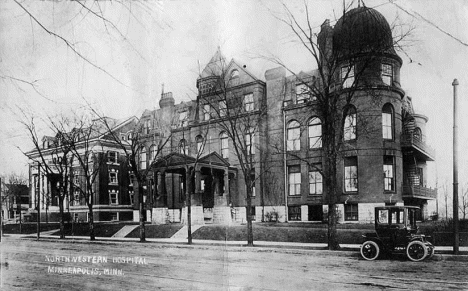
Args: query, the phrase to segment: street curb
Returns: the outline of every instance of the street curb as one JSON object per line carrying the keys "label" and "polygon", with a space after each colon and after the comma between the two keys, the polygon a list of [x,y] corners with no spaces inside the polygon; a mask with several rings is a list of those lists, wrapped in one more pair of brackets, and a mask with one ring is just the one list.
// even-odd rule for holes
{"label": "street curb", "polygon": [[[175,241],[168,239],[150,239],[144,242],[140,242],[139,239],[117,239],[97,238],[93,242],[86,237],[68,237],[62,240],[57,236],[45,236],[40,238],[41,241],[48,241],[66,243],[101,244],[135,243],[150,244],[156,244],[165,247],[192,248],[210,248],[214,247],[223,248],[227,248],[238,251],[263,252],[270,252],[290,254],[306,254],[319,251],[324,255],[354,257],[363,260],[360,255],[359,247],[346,246],[336,251],[332,251],[323,246],[319,246],[312,244],[310,246],[298,245],[289,245],[270,243],[269,244],[255,243],[253,247],[249,247],[246,243],[219,241],[207,241],[193,240],[193,243],[189,245],[187,242]],[[458,255],[443,253],[437,253],[429,260],[438,261],[447,261],[468,262],[468,255],[464,254]],[[21,239],[30,240],[35,240],[36,236],[26,235],[12,235]]]}

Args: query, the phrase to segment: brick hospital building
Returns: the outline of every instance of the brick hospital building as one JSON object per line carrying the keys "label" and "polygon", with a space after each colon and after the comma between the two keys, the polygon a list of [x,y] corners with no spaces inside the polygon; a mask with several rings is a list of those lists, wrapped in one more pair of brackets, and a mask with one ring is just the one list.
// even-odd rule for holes
{"label": "brick hospital building", "polygon": [[[250,173],[254,182],[251,213],[256,221],[276,219],[280,221],[325,221],[328,208],[327,191],[319,169],[324,167],[324,153],[322,147],[322,123],[316,100],[305,83],[316,81],[319,76],[317,71],[302,72],[296,75],[287,75],[285,68],[274,68],[266,71],[263,76],[255,76],[234,59],[227,61],[219,49],[206,66],[196,81],[198,95],[196,100],[176,104],[171,92],[162,92],[158,109],[145,111],[138,122],[143,128],[139,161],[141,170],[149,170],[144,196],[146,219],[155,223],[185,222],[186,168],[193,167],[195,172],[192,193],[192,222],[197,223],[219,223],[244,222],[246,218],[246,185],[232,137],[221,125],[227,118],[237,118],[226,113],[234,102],[242,111],[243,116],[251,116],[256,121],[252,132],[246,127],[244,141],[250,150],[256,168]],[[434,151],[427,145],[425,135],[428,118],[413,111],[411,99],[400,85],[400,72],[402,61],[393,48],[392,32],[386,19],[376,10],[364,6],[349,11],[332,27],[328,20],[323,23],[318,38],[320,47],[324,54],[338,55],[339,85],[334,89],[345,98],[347,90],[355,90],[353,97],[346,105],[343,133],[338,162],[338,209],[341,222],[373,222],[373,207],[387,205],[412,205],[421,207],[420,219],[427,218],[427,201],[436,198],[436,191],[427,187],[427,161],[434,161]],[[133,213],[132,220],[138,220],[137,201],[130,172],[116,161],[111,166],[119,170],[122,178],[98,194],[110,197],[110,187],[118,193],[120,199],[100,199],[104,205],[97,205],[97,220],[128,220],[130,208]],[[219,82],[219,78],[229,78],[229,83],[223,90],[229,94],[223,95],[238,101],[222,100],[212,87]],[[169,135],[170,140],[156,157],[159,142]],[[360,86],[351,88],[361,69]],[[373,60],[363,68],[362,62],[370,56]],[[109,142],[107,154],[116,155]],[[99,215],[99,208],[113,214]],[[35,187],[30,188],[33,197]],[[115,213],[122,213],[119,218]]]}

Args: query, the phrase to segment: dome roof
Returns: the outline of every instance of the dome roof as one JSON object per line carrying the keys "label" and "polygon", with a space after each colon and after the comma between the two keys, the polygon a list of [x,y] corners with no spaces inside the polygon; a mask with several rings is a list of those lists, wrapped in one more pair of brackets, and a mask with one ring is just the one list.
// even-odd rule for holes
{"label": "dome roof", "polygon": [[366,7],[358,7],[347,12],[339,19],[334,28],[333,35],[333,50],[341,57],[349,57],[358,54],[364,53],[389,54],[397,56],[393,46],[393,41],[391,28],[383,15],[374,9]]}

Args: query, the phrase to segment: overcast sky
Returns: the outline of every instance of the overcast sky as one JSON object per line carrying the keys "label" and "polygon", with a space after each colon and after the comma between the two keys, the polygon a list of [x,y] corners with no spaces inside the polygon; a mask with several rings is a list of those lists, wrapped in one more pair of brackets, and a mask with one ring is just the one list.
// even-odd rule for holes
{"label": "overcast sky", "polygon": [[[208,62],[219,46],[228,59],[234,58],[262,80],[266,69],[277,67],[258,56],[276,55],[295,71],[315,69],[314,63],[288,28],[272,16],[276,12],[283,12],[279,1],[134,1],[121,4],[114,1],[100,1],[91,6],[92,1],[82,2],[95,12],[102,12],[108,22],[97,17],[75,2],[61,1],[31,1],[19,2],[46,28],[70,41],[90,63],[79,57],[59,39],[47,33],[14,1],[0,1],[0,141],[0,174],[8,174],[12,171],[27,174],[27,161],[17,147],[25,150],[33,148],[24,129],[18,122],[21,108],[40,117],[65,112],[84,105],[86,100],[111,117],[122,118],[134,115],[139,117],[143,110],[156,108],[163,82],[166,92],[172,91],[177,103],[196,98],[196,79],[201,67]],[[455,77],[459,79],[460,183],[468,182],[468,157],[465,153],[468,148],[468,72],[468,5],[465,1],[391,0],[364,1],[367,7],[374,7],[392,23],[397,17],[401,23],[412,24],[415,28],[410,46],[400,55],[404,62],[401,72],[402,88],[412,97],[415,110],[429,118],[427,126],[427,141],[436,150],[437,162],[433,164],[430,185],[435,186],[435,173],[439,178],[439,184],[452,179],[452,133],[453,107],[452,82]],[[333,24],[342,13],[342,0],[330,1],[309,0],[309,12],[312,25],[316,30],[327,17]],[[285,2],[300,20],[304,20],[303,0]],[[19,80],[36,83],[36,91],[30,85]],[[44,125],[41,133],[50,133]]]}

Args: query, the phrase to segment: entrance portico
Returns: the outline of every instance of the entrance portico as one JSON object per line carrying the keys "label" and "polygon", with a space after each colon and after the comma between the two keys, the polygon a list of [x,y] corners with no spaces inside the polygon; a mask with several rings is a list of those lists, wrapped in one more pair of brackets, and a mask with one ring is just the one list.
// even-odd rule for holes
{"label": "entrance portico", "polygon": [[[191,198],[191,218],[192,224],[204,224],[205,222],[226,223],[230,223],[231,217],[229,204],[231,200],[230,192],[232,188],[231,184],[236,182],[236,169],[229,166],[229,163],[215,152],[209,154],[198,159],[187,155],[176,153],[172,153],[158,159],[151,167],[154,184],[154,190],[151,197],[153,210],[153,223],[168,223],[169,211],[173,213],[175,209],[181,209],[180,216],[180,221],[187,224],[187,204],[186,195],[190,194]],[[177,200],[176,193],[179,193]]]}

